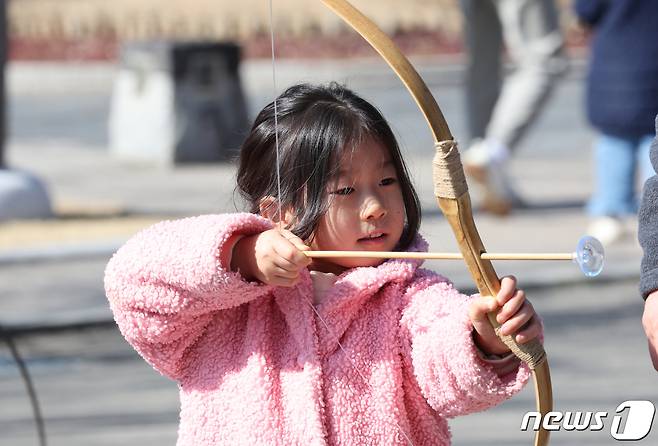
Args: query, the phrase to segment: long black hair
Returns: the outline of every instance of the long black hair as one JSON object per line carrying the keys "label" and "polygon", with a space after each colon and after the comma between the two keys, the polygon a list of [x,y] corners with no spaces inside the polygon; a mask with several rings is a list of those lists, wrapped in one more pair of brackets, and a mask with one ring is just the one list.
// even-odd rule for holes
{"label": "long black hair", "polygon": [[261,199],[268,196],[277,198],[282,209],[290,209],[294,216],[291,231],[303,240],[309,240],[329,205],[327,194],[328,183],[339,167],[338,162],[345,151],[355,147],[367,138],[372,138],[381,143],[388,151],[394,164],[401,189],[406,211],[406,225],[396,249],[406,249],[416,236],[421,221],[421,209],[417,194],[414,189],[394,135],[385,119],[376,108],[347,88],[334,82],[327,85],[300,84],[290,87],[276,99],[279,148],[279,166],[281,174],[281,196],[277,190],[275,126],[274,102],[267,105],[258,115],[240,151],[237,179],[237,189],[250,206],[249,212],[259,213]]}

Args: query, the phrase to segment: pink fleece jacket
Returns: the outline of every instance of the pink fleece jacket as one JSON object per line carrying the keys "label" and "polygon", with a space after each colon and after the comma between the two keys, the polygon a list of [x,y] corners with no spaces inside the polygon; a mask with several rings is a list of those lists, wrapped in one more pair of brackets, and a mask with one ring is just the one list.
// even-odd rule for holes
{"label": "pink fleece jacket", "polygon": [[[317,309],[329,328],[320,321],[309,304],[313,295],[312,283],[306,270],[298,287],[287,288],[247,282],[221,262],[227,257],[225,242],[237,234],[254,234],[272,227],[268,221],[251,213],[203,216],[159,223],[137,234],[114,255],[106,268],[105,287],[117,323],[124,336],[155,369],[179,383],[181,403],[178,445],[407,445],[407,436],[414,445],[450,445],[450,433],[446,419],[495,406],[522,388],[530,375],[525,365],[500,378],[489,363],[481,359],[472,340],[472,327],[467,314],[469,297],[459,294],[445,278],[419,267],[422,262],[413,260],[389,260],[378,266],[351,269],[342,274]],[[420,237],[411,250],[426,250],[426,243]]]}

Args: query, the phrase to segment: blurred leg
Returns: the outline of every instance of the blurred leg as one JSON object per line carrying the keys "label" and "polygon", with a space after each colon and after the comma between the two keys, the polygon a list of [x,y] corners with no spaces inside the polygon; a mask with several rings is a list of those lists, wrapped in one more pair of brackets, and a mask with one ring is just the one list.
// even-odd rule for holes
{"label": "blurred leg", "polygon": [[468,51],[468,61],[466,79],[467,122],[470,139],[484,137],[486,128],[499,95],[501,83],[502,33],[496,7],[491,0],[459,0],[464,16],[464,27],[465,41]]}
{"label": "blurred leg", "polygon": [[563,40],[559,26],[557,10],[553,0],[495,0],[501,23],[506,46],[510,57],[515,66],[515,71],[507,77],[486,132],[486,138],[513,150],[543,107],[558,77],[566,70],[567,62],[562,53]]}
{"label": "blurred leg", "polygon": [[634,199],[635,201],[635,208],[637,212],[639,209],[644,185],[648,179],[656,174],[655,170],[651,162],[650,155],[652,145],[654,142],[654,135],[648,135],[641,138],[638,144],[637,151],[637,177],[639,177],[640,189],[640,193],[636,194]]}
{"label": "blurred leg", "polygon": [[642,184],[644,184],[649,177],[656,175],[656,173],[650,159],[651,146],[654,140],[654,135],[648,135],[640,139],[638,148],[637,159],[637,163],[639,171],[639,177]]}
{"label": "blurred leg", "polygon": [[601,135],[595,146],[595,187],[593,195],[588,205],[589,214],[593,216],[609,216],[620,217],[635,213],[634,193],[635,185],[635,169],[636,141],[607,135]]}

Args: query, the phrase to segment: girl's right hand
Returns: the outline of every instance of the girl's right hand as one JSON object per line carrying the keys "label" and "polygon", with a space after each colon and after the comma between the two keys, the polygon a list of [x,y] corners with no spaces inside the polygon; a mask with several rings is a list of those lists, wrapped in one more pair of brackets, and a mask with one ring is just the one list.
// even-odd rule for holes
{"label": "girl's right hand", "polygon": [[311,263],[311,259],[300,251],[311,250],[301,239],[288,230],[276,228],[251,236],[247,236],[238,241],[234,249],[231,264],[231,270],[240,272],[243,277],[248,280],[256,279],[269,285],[291,287],[298,283],[300,271]]}

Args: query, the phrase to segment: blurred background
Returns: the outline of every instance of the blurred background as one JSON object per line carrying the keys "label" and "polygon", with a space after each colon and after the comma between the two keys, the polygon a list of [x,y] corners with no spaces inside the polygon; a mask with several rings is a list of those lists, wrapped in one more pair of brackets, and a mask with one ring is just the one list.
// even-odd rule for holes
{"label": "blurred background", "polygon": [[[115,326],[103,292],[103,270],[112,253],[136,231],[160,220],[243,209],[235,188],[235,156],[255,114],[287,86],[301,82],[341,81],[379,107],[397,134],[423,204],[423,232],[435,252],[458,249],[434,201],[429,167],[433,144],[424,119],[397,78],[369,47],[318,1],[273,0],[276,87],[273,78],[268,0],[113,0],[0,0],[5,19],[0,38],[0,57],[4,57],[0,165],[0,334],[5,342],[0,342],[0,446],[41,444],[62,445],[174,445],[178,418],[177,385],[156,374],[124,341]],[[632,215],[623,220],[623,232],[606,244],[606,268],[600,277],[589,279],[570,263],[510,262],[495,264],[499,274],[515,274],[546,324],[546,347],[552,367],[556,411],[614,411],[623,400],[658,400],[658,393],[641,326],[642,301],[637,290],[641,252],[637,242],[637,221]],[[584,208],[594,188],[592,149],[596,133],[589,125],[584,105],[591,35],[579,25],[570,0],[556,2],[567,64],[550,97],[509,160],[509,176],[524,203],[503,216],[486,211],[487,194],[473,186],[476,221],[489,252],[572,252],[591,221]],[[439,102],[454,135],[466,147],[470,141],[467,101],[468,52],[464,39],[464,16],[457,0],[359,1],[352,2],[390,34],[417,68]],[[534,408],[534,395],[529,387],[518,397],[488,412],[454,420],[454,445],[499,444],[530,444],[531,434],[518,430],[524,413]],[[600,432],[554,432],[553,445],[614,444],[608,425]],[[433,261],[427,265],[452,279],[464,293],[475,291],[462,263]],[[38,405],[31,399],[24,370],[28,369]],[[514,74],[514,59],[506,57],[503,71]],[[639,443],[657,444],[653,432]]]}

